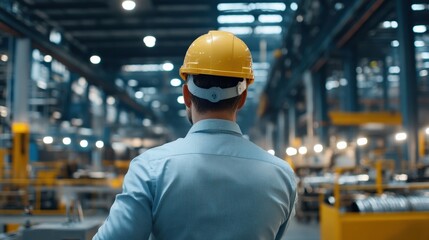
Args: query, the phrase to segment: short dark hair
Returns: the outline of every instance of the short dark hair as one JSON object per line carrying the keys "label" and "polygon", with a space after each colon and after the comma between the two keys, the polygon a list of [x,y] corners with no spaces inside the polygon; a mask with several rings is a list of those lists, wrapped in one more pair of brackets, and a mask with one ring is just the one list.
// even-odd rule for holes
{"label": "short dark hair", "polygon": [[[215,103],[209,101],[195,96],[191,94],[191,100],[195,105],[197,112],[204,113],[210,111],[232,110],[238,107],[239,100],[240,96],[232,97],[234,98],[225,99]],[[221,76],[205,75],[193,75],[193,79],[195,84],[199,87],[207,89],[213,87],[227,88],[237,86],[239,82],[244,81],[244,78],[225,77]]]}

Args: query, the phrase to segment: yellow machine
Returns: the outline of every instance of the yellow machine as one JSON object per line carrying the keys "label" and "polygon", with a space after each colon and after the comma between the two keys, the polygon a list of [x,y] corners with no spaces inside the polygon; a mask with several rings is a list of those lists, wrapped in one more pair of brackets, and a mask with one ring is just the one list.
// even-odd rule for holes
{"label": "yellow machine", "polygon": [[[401,191],[405,190],[409,191],[429,189],[429,183],[404,183],[400,185],[382,185],[381,173],[383,165],[381,162],[376,164],[377,177],[375,185],[353,185],[341,186],[337,180],[333,185],[333,196],[335,200],[334,206],[324,202],[324,195],[320,196],[321,240],[351,240],[366,239],[389,240],[400,240],[404,239],[421,240],[425,240],[429,239],[429,211],[379,212],[367,212],[363,213],[349,212],[344,211],[340,201],[346,197],[344,192],[361,191],[376,195],[380,195],[388,191]],[[338,170],[336,175],[340,176],[341,170]]]}

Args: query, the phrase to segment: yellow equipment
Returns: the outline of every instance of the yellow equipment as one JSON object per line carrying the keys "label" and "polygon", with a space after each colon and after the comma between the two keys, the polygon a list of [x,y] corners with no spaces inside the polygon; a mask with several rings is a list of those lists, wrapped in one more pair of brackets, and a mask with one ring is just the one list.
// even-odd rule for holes
{"label": "yellow equipment", "polygon": [[12,128],[13,136],[13,140],[12,157],[13,155],[12,164],[12,175],[14,179],[21,179],[28,178],[28,173],[27,168],[29,157],[30,130],[29,124],[25,123],[13,123]]}
{"label": "yellow equipment", "polygon": [[248,84],[253,83],[254,77],[252,67],[252,57],[249,49],[245,43],[231,33],[222,31],[210,31],[210,32],[199,37],[192,43],[188,49],[182,66],[180,69],[180,75],[182,79],[186,81],[189,74],[194,75],[202,74],[228,77],[243,78],[247,80]]}

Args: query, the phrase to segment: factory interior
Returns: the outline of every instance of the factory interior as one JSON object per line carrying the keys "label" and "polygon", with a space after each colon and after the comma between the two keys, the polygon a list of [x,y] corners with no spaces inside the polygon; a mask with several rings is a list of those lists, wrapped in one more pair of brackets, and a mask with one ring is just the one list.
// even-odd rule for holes
{"label": "factory interior", "polygon": [[296,212],[288,228],[287,240],[343,240],[366,239],[389,240],[429,240],[429,2],[425,0],[205,0],[0,0],[0,240],[24,239],[77,240],[91,239],[107,216],[117,193],[121,193],[123,180],[131,160],[147,150],[185,136],[191,127],[186,114],[179,71],[189,45],[199,36],[211,30],[223,30],[233,33],[247,44],[252,54],[255,82],[249,87],[245,106],[239,112],[237,121],[245,137],[270,153],[288,162],[294,170],[298,184]]}

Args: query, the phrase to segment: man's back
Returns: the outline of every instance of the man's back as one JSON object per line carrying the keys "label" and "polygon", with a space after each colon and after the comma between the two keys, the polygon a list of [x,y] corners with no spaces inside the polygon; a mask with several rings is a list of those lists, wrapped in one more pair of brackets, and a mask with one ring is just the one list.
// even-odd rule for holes
{"label": "man's back", "polygon": [[[132,164],[125,180],[124,189],[128,187],[134,191],[147,192],[152,209],[151,226],[138,225],[146,236],[152,230],[153,236],[158,239],[274,239],[282,235],[291,214],[295,198],[295,181],[293,173],[289,166],[281,160],[270,155],[242,137],[236,124],[228,121],[218,120],[204,120],[194,125],[186,137],[146,152],[135,159]],[[147,218],[145,222],[151,221]]]}

